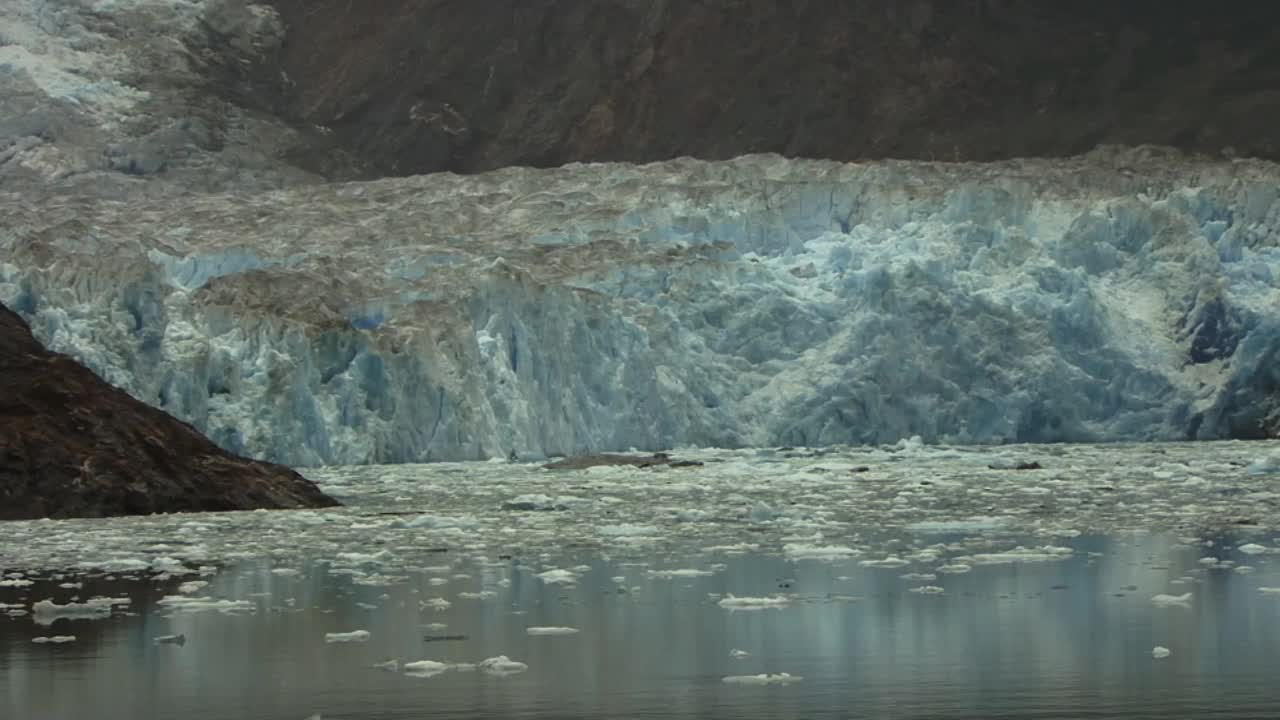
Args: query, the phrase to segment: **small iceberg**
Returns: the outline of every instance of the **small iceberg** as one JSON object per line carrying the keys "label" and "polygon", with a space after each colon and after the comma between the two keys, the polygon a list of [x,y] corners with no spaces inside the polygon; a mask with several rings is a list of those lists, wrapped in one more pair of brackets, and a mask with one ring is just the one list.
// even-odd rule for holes
{"label": "small iceberg", "polygon": [[742,675],[727,676],[722,679],[722,683],[729,684],[752,685],[782,685],[798,683],[802,681],[804,677],[784,673],[774,674]]}
{"label": "small iceberg", "polygon": [[346,643],[365,642],[369,640],[372,635],[366,630],[358,630],[344,633],[325,633],[325,643]]}

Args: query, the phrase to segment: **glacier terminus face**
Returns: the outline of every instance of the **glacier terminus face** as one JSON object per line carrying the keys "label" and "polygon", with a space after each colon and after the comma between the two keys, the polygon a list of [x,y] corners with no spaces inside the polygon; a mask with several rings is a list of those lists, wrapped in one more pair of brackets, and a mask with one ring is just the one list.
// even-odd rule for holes
{"label": "glacier terminus face", "polygon": [[725,162],[679,160],[648,165],[600,164],[298,186],[265,192],[165,193],[117,184],[109,198],[48,188],[0,193],[0,299],[28,319],[40,340],[77,358],[111,382],[191,423],[229,450],[299,466],[545,456],[594,450],[883,443],[917,435],[927,442],[982,443],[1269,437],[1280,427],[1280,168],[1262,161],[1200,161],[1158,149],[1103,149],[1079,158],[980,164],[882,162],[851,164],[751,156]]}

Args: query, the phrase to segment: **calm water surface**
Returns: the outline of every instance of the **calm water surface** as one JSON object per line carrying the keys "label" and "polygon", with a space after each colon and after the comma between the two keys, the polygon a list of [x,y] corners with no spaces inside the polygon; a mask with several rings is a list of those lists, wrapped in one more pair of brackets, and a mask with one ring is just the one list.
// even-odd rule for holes
{"label": "calm water surface", "polygon": [[[984,565],[942,578],[943,593],[911,592],[927,584],[908,576],[910,568],[866,567],[854,560],[797,560],[755,555],[739,555],[720,565],[664,566],[711,573],[694,577],[654,574],[655,563],[615,562],[602,555],[557,557],[559,567],[574,567],[575,585],[547,583],[519,555],[475,566],[454,563],[447,552],[430,554],[407,581],[387,586],[362,585],[317,563],[298,574],[274,574],[266,563],[248,563],[213,574],[198,595],[250,601],[253,610],[177,612],[154,601],[175,593],[177,580],[144,583],[91,578],[80,588],[60,588],[54,579],[4,591],[0,599],[15,605],[21,597],[130,596],[128,610],[103,619],[59,619],[45,626],[25,615],[0,620],[0,709],[12,720],[144,718],[302,720],[318,713],[322,718],[639,717],[1064,718],[1275,717],[1280,714],[1280,596],[1258,589],[1280,586],[1280,572],[1266,558],[1236,552],[1230,539],[1212,538],[1213,548],[1153,535],[1075,538],[1065,560]],[[389,659],[464,664],[426,677],[374,666]],[[522,672],[500,676],[465,666],[501,654],[529,666]],[[719,601],[731,597],[782,598],[784,606],[753,610],[726,609]],[[800,676],[793,684],[729,684],[723,678],[761,673]],[[328,643],[326,633],[369,632],[365,642]],[[1189,603],[1159,606],[1153,595],[1192,593]],[[573,627],[575,634],[529,635],[528,627]],[[32,643],[31,638],[74,634],[74,643]],[[156,644],[155,637],[184,634],[185,645]],[[1207,567],[1204,556],[1228,560],[1224,567]],[[437,609],[428,600],[447,596],[451,606]],[[1172,651],[1168,658],[1152,658],[1157,644]]]}

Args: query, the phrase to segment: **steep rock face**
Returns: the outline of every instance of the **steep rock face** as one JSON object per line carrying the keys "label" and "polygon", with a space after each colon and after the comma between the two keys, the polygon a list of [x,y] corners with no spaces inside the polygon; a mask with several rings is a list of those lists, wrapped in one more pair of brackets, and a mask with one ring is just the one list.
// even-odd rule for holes
{"label": "steep rock face", "polygon": [[892,158],[983,161],[1025,156],[1067,156],[1087,151],[1099,144],[1161,144],[1217,154],[1230,146],[1241,155],[1280,158],[1280,131],[1272,119],[1280,109],[1280,4],[1260,2],[1234,3],[1228,10],[1165,0],[1055,2],[915,0],[713,0],[702,2],[635,0],[388,0],[374,4],[332,0],[270,0],[282,20],[282,40],[254,64],[263,79],[288,77],[252,100],[281,115],[325,129],[334,149],[315,155],[329,165],[340,155],[366,176],[401,175],[441,170],[475,172],[515,164],[550,166],[577,161],[653,161],[685,155],[717,160],[760,151],[841,160]]}
{"label": "steep rock face", "polygon": [[267,508],[323,507],[337,504],[310,482],[285,467],[235,457],[220,449],[189,426],[113,388],[71,358],[45,350],[19,316],[0,305],[0,520],[48,517],[94,517],[162,512],[236,510]]}
{"label": "steep rock face", "polygon": [[1262,437],[1280,428],[1274,362],[1280,338],[1280,168],[1261,161],[1205,162],[1158,150],[1110,150],[1068,160],[967,164],[891,162],[845,164],[753,156],[722,164],[686,160],[642,166],[607,164],[306,186],[269,193],[203,194],[175,202],[139,198],[126,203],[55,194],[0,194],[0,209],[17,229],[0,235],[0,298],[29,318],[38,337],[80,359],[115,385],[188,421],[232,451],[298,465],[466,459],[641,448],[890,442],[912,435],[958,443]]}

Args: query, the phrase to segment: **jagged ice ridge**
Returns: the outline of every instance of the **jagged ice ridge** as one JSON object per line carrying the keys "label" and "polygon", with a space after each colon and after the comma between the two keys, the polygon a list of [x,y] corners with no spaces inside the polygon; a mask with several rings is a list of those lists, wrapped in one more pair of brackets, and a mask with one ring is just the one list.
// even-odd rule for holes
{"label": "jagged ice ridge", "polygon": [[1280,168],[1260,161],[1211,162],[1146,148],[1104,149],[1080,158],[979,164],[881,162],[850,164],[753,156],[731,161],[575,165],[553,170],[510,169],[474,176],[443,175],[166,199],[101,200],[74,194],[0,194],[9,221],[0,235],[0,299],[30,320],[37,336],[133,394],[192,423],[228,450],[296,465],[397,462],[543,455],[605,449],[887,442],[914,435],[948,442],[1093,441],[1267,436],[1280,426],[1280,234]]}

